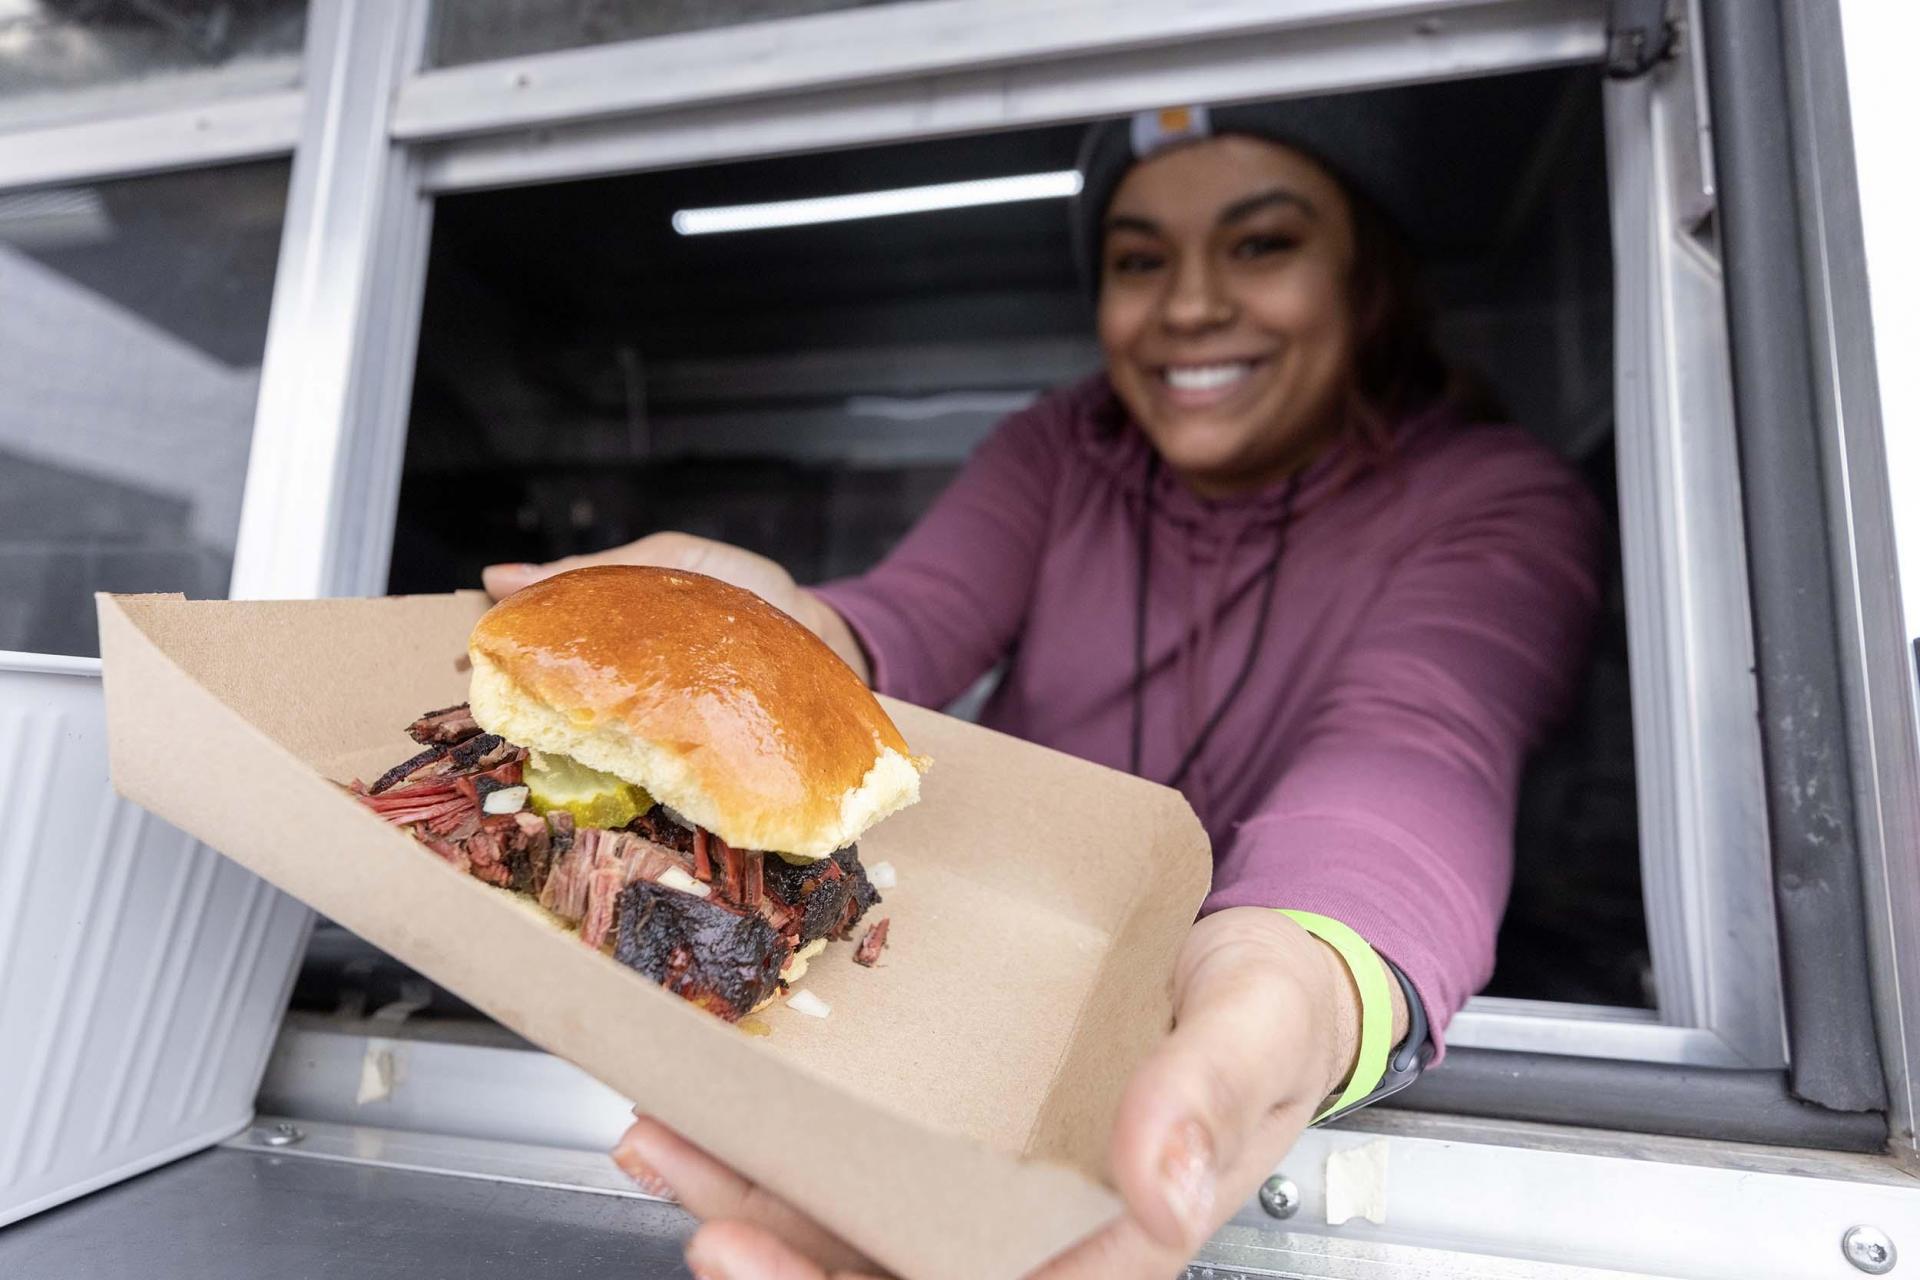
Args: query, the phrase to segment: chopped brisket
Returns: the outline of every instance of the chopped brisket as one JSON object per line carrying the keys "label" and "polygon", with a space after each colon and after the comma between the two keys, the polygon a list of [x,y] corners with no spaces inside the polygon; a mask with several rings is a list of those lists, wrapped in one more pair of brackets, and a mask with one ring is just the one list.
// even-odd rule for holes
{"label": "chopped brisket", "polygon": [[478,734],[480,730],[471,713],[467,703],[425,713],[408,728],[407,732],[415,741],[424,745],[459,743]]}
{"label": "chopped brisket", "polygon": [[368,790],[368,795],[379,795],[403,783],[425,781],[492,770],[501,765],[525,760],[525,752],[495,735],[481,734],[454,745],[434,744],[383,774]]}
{"label": "chopped brisket", "polygon": [[648,840],[691,856],[694,851],[694,831],[668,816],[663,806],[655,804],[647,812],[629,823],[627,829]]}
{"label": "chopped brisket", "polygon": [[758,915],[741,913],[714,901],[642,880],[631,884],[618,895],[615,957],[672,992],[730,1021],[736,1021],[776,992],[779,974],[792,952],[785,939]]}
{"label": "chopped brisket", "polygon": [[469,772],[490,770],[503,763],[524,761],[527,753],[496,735],[482,734],[459,743],[450,750],[448,758],[450,771]]}
{"label": "chopped brisket", "polygon": [[443,744],[433,745],[384,773],[368,789],[369,794],[378,795],[404,781],[410,780],[418,773],[423,773],[443,760],[449,754],[450,746]]}
{"label": "chopped brisket", "polygon": [[833,860],[839,865],[850,881],[850,890],[846,906],[838,926],[830,935],[835,938],[846,938],[868,909],[882,901],[881,896],[871,883],[858,857],[857,845],[851,844],[832,854]]}
{"label": "chopped brisket", "polygon": [[764,858],[762,870],[766,898],[784,911],[759,903],[761,914],[792,937],[797,948],[820,938],[846,938],[871,906],[881,901],[858,858],[857,846],[850,845],[827,858],[796,865],[776,856]]}
{"label": "chopped brisket", "polygon": [[539,904],[572,924],[579,922],[586,913],[587,897],[600,839],[608,833],[596,828],[575,829],[566,851],[555,851],[550,873],[539,894]]}
{"label": "chopped brisket", "polygon": [[[710,862],[710,881],[722,900],[743,910],[751,911],[758,907],[764,892],[763,854],[758,851],[736,849],[711,832],[702,832]],[[698,858],[696,854],[696,875],[698,875]]]}
{"label": "chopped brisket", "polygon": [[511,871],[507,864],[507,849],[496,819],[490,818],[482,822],[479,829],[463,841],[470,862],[469,871],[474,877],[503,888],[511,882]]}
{"label": "chopped brisket", "polygon": [[834,858],[824,858],[807,864],[792,864],[776,856],[766,861],[764,872],[766,891],[794,911],[798,918],[797,946],[802,946],[827,936],[839,928],[846,911],[852,882]]}
{"label": "chopped brisket", "polygon": [[[532,896],[597,948],[612,945],[616,958],[721,1017],[735,1021],[777,991],[780,972],[795,950],[824,937],[845,938],[878,898],[852,846],[810,863],[795,865],[757,851],[736,849],[706,830],[686,827],[657,804],[621,829],[580,828],[567,810],[489,815],[482,810],[486,795],[521,783],[527,751],[479,729],[465,705],[428,712],[408,729],[426,749],[381,776],[370,789],[355,781],[349,789],[383,819],[412,831],[436,856],[477,879]],[[855,952],[859,964],[872,965],[887,941],[886,919],[869,929]],[[706,898],[656,883],[674,867],[711,886]]]}
{"label": "chopped brisket", "polygon": [[582,919],[580,934],[583,940],[597,947],[604,947],[612,941],[616,897],[627,885],[639,880],[656,881],[670,866],[688,870],[688,861],[678,851],[653,842],[629,831],[603,831],[598,842],[594,865],[589,878],[586,909]]}
{"label": "chopped brisket", "polygon": [[506,865],[510,874],[507,887],[517,892],[536,894],[545,883],[551,864],[554,839],[548,820],[536,814],[524,810],[511,816],[515,829],[507,841]]}
{"label": "chopped brisket", "polygon": [[580,925],[579,937],[596,949],[608,943],[613,929],[617,896],[626,885],[626,859],[620,842],[634,838],[626,833],[605,831],[597,842],[593,864],[588,873],[585,906]]}
{"label": "chopped brisket", "polygon": [[886,945],[891,918],[883,917],[871,926],[856,948],[854,955],[855,962],[865,967],[873,967],[877,962],[882,951]]}

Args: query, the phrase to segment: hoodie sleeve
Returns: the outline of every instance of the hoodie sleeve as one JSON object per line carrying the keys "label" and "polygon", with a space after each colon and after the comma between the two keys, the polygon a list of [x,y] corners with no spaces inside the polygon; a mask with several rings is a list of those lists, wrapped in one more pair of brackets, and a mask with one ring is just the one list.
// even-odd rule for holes
{"label": "hoodie sleeve", "polygon": [[1577,477],[1542,451],[1509,451],[1475,458],[1441,481],[1447,507],[1430,515],[1386,579],[1353,643],[1318,697],[1303,744],[1254,816],[1240,825],[1220,861],[1206,911],[1248,905],[1305,909],[1342,920],[1409,973],[1437,1033],[1491,974],[1496,932],[1511,881],[1513,820],[1523,755],[1569,701],[1581,673],[1598,604],[1596,564],[1602,528],[1598,508]]}
{"label": "hoodie sleeve", "polygon": [[977,448],[953,483],[880,565],[863,575],[821,585],[813,590],[849,624],[868,658],[875,690],[915,704],[937,708],[949,704],[1008,652],[1026,617],[1047,530],[1049,501],[1061,469],[1071,403],[1069,393],[1058,391],[1006,419]]}

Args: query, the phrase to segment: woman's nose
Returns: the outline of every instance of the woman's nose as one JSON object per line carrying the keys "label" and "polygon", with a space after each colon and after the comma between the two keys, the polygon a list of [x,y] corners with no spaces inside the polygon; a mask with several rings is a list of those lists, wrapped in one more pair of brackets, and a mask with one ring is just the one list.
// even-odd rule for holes
{"label": "woman's nose", "polygon": [[1233,304],[1216,275],[1203,261],[1189,260],[1174,271],[1162,303],[1162,319],[1167,328],[1179,332],[1201,331],[1222,325],[1232,318]]}

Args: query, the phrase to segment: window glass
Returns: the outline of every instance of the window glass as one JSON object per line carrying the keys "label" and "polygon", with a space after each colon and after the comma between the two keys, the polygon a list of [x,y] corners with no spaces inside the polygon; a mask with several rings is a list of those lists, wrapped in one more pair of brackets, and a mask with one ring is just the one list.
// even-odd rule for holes
{"label": "window glass", "polygon": [[437,6],[433,44],[433,64],[441,67],[679,33],[865,7],[900,0],[653,0],[639,4],[615,0],[465,0]]}
{"label": "window glass", "polygon": [[129,0],[0,0],[0,130],[129,113],[220,97],[290,88],[299,83],[307,0],[165,0],[165,4]]}
{"label": "window glass", "polygon": [[98,653],[92,592],[181,591],[200,598],[224,595],[230,574],[289,172],[284,161],[32,192],[0,193],[0,461],[0,649],[83,655]]}

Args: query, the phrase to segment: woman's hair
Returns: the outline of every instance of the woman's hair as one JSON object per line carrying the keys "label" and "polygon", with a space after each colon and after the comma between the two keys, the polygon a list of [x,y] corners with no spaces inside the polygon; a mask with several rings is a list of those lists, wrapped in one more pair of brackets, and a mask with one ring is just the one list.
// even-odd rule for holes
{"label": "woman's hair", "polygon": [[1348,292],[1353,328],[1350,376],[1342,408],[1345,434],[1368,458],[1379,462],[1390,452],[1393,426],[1408,415],[1444,406],[1466,417],[1491,418],[1501,416],[1495,397],[1478,378],[1451,364],[1441,353],[1434,339],[1432,312],[1422,286],[1418,261],[1401,232],[1370,198],[1317,156],[1313,158],[1337,180],[1348,198],[1353,226],[1354,257]]}

